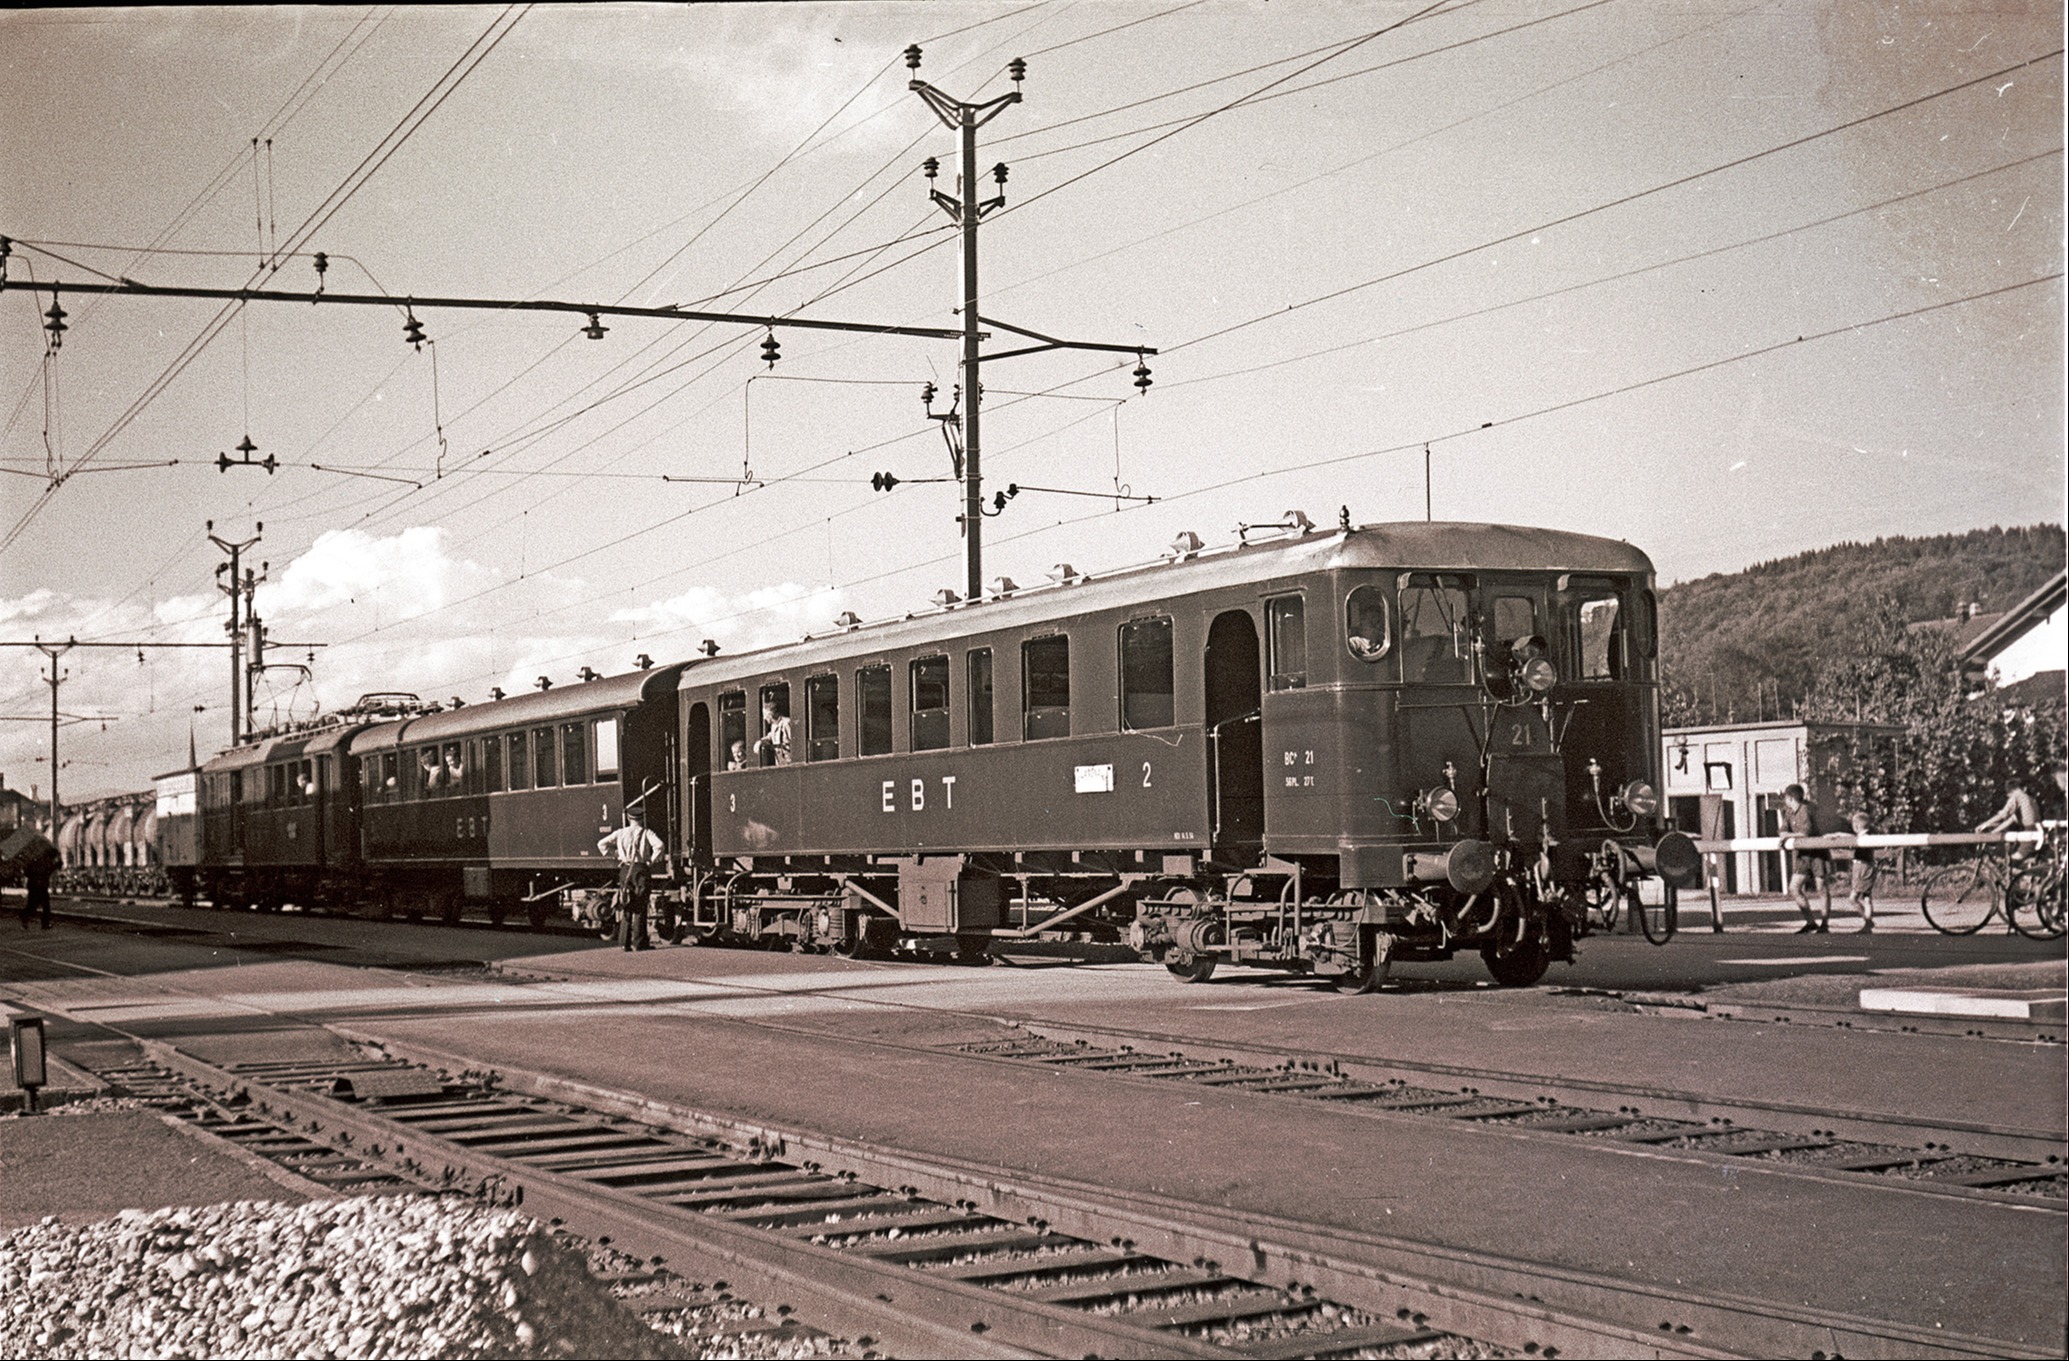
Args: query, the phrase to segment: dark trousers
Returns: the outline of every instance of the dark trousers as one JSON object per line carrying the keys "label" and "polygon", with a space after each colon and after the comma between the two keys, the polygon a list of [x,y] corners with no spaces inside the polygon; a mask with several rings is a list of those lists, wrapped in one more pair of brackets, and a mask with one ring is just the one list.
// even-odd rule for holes
{"label": "dark trousers", "polygon": [[622,895],[619,908],[620,920],[620,939],[623,950],[642,950],[650,948],[647,928],[648,894],[644,892],[627,892]]}
{"label": "dark trousers", "polygon": [[49,929],[52,924],[52,911],[49,887],[50,876],[48,872],[39,873],[31,869],[27,874],[27,896],[19,918],[24,929],[29,926],[32,918],[40,912],[42,928]]}

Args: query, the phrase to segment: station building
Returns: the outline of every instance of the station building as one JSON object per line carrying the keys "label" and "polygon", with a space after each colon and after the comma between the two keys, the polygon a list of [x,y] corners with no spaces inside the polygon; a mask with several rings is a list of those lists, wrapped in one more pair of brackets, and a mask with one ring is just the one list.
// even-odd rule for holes
{"label": "station building", "polygon": [[[1858,752],[1872,750],[1875,743],[1899,741],[1905,731],[1901,726],[1858,722],[1768,721],[1672,727],[1663,732],[1666,807],[1673,825],[1693,837],[1710,840],[1778,835],[1784,788],[1799,783],[1826,814],[1838,813],[1846,802]],[[1788,882],[1780,852],[1736,852],[1719,856],[1722,893],[1780,893]]]}

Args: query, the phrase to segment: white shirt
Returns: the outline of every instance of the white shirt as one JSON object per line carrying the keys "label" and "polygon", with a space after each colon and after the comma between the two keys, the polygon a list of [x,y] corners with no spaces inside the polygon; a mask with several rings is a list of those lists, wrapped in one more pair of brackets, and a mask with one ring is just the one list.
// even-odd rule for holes
{"label": "white shirt", "polygon": [[650,865],[657,863],[665,857],[665,845],[658,836],[644,826],[629,823],[597,842],[598,853],[610,856],[620,864],[638,862]]}

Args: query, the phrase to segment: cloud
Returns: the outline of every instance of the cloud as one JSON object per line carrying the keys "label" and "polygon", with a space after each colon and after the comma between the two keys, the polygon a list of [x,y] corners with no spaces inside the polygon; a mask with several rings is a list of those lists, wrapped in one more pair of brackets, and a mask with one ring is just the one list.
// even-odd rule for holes
{"label": "cloud", "polygon": [[844,593],[834,588],[788,582],[730,595],[708,587],[694,587],[660,602],[621,609],[610,616],[611,621],[638,625],[642,637],[663,638],[677,633],[690,643],[700,630],[716,633],[721,625],[736,652],[796,640],[806,633],[827,631],[844,606]]}

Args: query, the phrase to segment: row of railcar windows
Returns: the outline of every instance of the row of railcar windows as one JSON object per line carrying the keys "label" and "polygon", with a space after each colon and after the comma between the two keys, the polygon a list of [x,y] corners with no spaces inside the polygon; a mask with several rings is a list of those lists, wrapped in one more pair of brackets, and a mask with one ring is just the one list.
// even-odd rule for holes
{"label": "row of railcar windows", "polygon": [[620,776],[618,718],[606,717],[369,754],[361,758],[362,787],[368,802],[401,802],[613,782]]}
{"label": "row of railcar windows", "polygon": [[[822,673],[804,680],[801,735],[793,723],[791,684],[779,681],[760,687],[757,698],[760,721],[751,740],[747,691],[729,691],[718,695],[718,735],[723,767],[728,770],[840,759],[840,676]],[[1173,623],[1166,615],[1126,622],[1120,629],[1120,722],[1125,731],[1169,727],[1175,722]],[[1069,636],[1058,634],[1029,639],[1021,644],[1022,739],[1034,741],[1071,735],[1072,691]],[[909,741],[914,752],[950,747],[955,667],[949,655],[915,657],[908,663]],[[888,663],[859,667],[854,674],[856,756],[884,755],[893,752],[893,676]],[[996,742],[993,648],[972,648],[963,655],[966,741],[975,747]]]}

